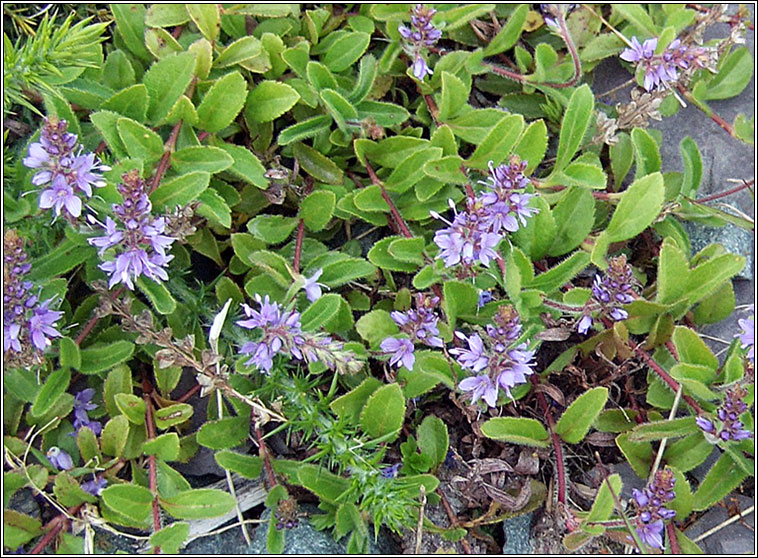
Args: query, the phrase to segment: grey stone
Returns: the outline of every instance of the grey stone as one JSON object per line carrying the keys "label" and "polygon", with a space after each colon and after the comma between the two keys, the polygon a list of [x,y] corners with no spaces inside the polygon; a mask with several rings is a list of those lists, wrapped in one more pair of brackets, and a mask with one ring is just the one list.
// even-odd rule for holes
{"label": "grey stone", "polygon": [[40,510],[39,506],[34,498],[33,491],[29,488],[23,488],[14,493],[7,506],[10,509],[34,518],[40,518]]}
{"label": "grey stone", "polygon": [[533,513],[529,513],[517,516],[503,521],[503,531],[505,538],[505,543],[503,549],[503,554],[529,554],[533,552],[533,546],[530,538]]}
{"label": "grey stone", "polygon": [[[754,529],[755,523],[755,513],[754,511],[737,521],[721,529],[697,543],[706,554],[716,555],[720,554],[729,555],[736,555],[743,554],[754,555],[755,541]],[[716,505],[709,510],[689,528],[684,532],[690,539],[694,539],[729,519],[730,515],[724,506]],[[736,495],[727,497],[727,501],[736,502],[740,510],[744,510],[755,503],[753,499],[740,495]]]}
{"label": "grey stone", "polygon": [[622,489],[619,496],[622,501],[632,498],[633,489],[643,490],[647,483],[646,479],[642,479],[637,475],[628,462],[623,462],[612,466],[613,471],[612,472],[620,475],[622,482]]}
{"label": "grey stone", "polygon": [[[347,537],[336,541],[329,530],[317,531],[306,518],[301,518],[297,526],[287,530],[285,537],[285,544],[283,554],[346,554]],[[266,547],[266,541],[269,521],[265,521],[256,528],[251,546],[246,550],[245,554],[268,554]],[[381,531],[376,543],[370,535],[369,540],[369,554],[397,554],[398,550],[394,543]],[[321,512],[316,505],[305,504],[300,506],[301,510],[309,514],[316,514]],[[260,519],[267,520],[271,514],[270,509],[265,509]]]}

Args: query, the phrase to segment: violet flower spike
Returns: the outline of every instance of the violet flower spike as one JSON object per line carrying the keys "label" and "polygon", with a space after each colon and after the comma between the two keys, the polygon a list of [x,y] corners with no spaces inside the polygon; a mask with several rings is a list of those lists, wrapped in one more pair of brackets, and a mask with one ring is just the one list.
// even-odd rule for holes
{"label": "violet flower spike", "polygon": [[428,75],[434,74],[421,52],[434,45],[441,36],[441,31],[435,28],[431,20],[437,10],[426,8],[421,4],[416,4],[411,13],[411,27],[402,24],[398,26],[398,31],[404,42],[403,47],[407,54],[413,59],[412,72],[414,76],[421,81]]}
{"label": "violet flower spike", "polygon": [[754,306],[753,304],[750,308],[751,314],[748,318],[738,320],[738,323],[742,330],[742,332],[734,337],[739,337],[742,349],[748,349],[746,356],[749,360],[754,360],[755,325]]}
{"label": "violet flower spike", "polygon": [[414,346],[412,342],[406,338],[400,338],[388,337],[381,343],[380,348],[386,353],[390,353],[390,365],[398,368],[402,365],[411,372],[415,363]]}
{"label": "violet flower spike", "polygon": [[95,477],[95,479],[82,483],[81,486],[82,490],[94,496],[99,497],[108,484],[105,478],[101,477]]}
{"label": "violet flower spike", "polygon": [[497,403],[497,399],[498,393],[497,388],[487,374],[466,378],[460,382],[458,387],[464,392],[471,392],[471,403],[476,404],[479,399],[483,399],[489,407],[495,407]]}
{"label": "violet flower spike", "polygon": [[68,470],[73,468],[74,466],[72,459],[68,453],[54,445],[48,450],[46,455],[53,466],[59,470]]}

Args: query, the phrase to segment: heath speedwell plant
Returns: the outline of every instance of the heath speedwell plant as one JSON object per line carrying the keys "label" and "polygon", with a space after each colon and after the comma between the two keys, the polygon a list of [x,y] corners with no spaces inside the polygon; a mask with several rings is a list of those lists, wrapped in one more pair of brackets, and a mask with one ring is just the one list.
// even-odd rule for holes
{"label": "heath speedwell plant", "polygon": [[[66,17],[5,5],[4,138],[4,551],[82,554],[103,548],[105,530],[140,542],[131,551],[176,553],[198,535],[195,520],[225,517],[250,540],[250,527],[264,530],[269,552],[280,553],[305,521],[337,539],[349,553],[368,553],[372,538],[398,543],[397,552],[501,553],[497,523],[520,514],[556,512],[554,534],[567,550],[699,552],[684,527],[743,485],[754,473],[754,315],[731,285],[746,260],[717,243],[695,250],[688,227],[733,225],[755,231],[749,211],[735,211],[727,196],[753,191],[749,168],[734,168],[733,183],[703,195],[704,159],[694,139],[681,138],[682,173],[661,152],[661,134],[648,126],[691,104],[704,114],[702,123],[735,142],[753,142],[753,119],[741,114],[729,123],[715,110],[716,101],[741,95],[753,75],[752,53],[742,44],[752,24],[744,7],[718,5],[336,4],[117,4],[77,7]],[[624,503],[621,478],[605,466],[626,461],[645,486]],[[714,354],[701,328],[735,315],[722,352]],[[608,92],[594,68],[604,60],[628,75],[622,87]],[[572,481],[597,480],[583,491],[571,491]],[[705,477],[690,474],[713,454]],[[219,472],[220,486],[196,473]],[[258,521],[258,505],[268,508],[271,520]]]}

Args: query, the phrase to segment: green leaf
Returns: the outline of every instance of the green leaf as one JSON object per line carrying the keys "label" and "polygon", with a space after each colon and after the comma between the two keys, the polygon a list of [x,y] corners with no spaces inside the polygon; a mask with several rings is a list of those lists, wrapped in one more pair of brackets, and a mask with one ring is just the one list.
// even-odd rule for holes
{"label": "green leaf", "polygon": [[332,218],[336,204],[336,196],[333,192],[326,190],[317,190],[309,195],[301,201],[299,215],[308,229],[315,232],[323,230]]}
{"label": "green leaf", "polygon": [[180,149],[171,155],[171,163],[174,168],[182,174],[188,173],[194,171],[200,171],[212,174],[222,171],[231,167],[234,162],[231,156],[221,149],[213,146],[191,146]]}
{"label": "green leaf", "polygon": [[121,117],[116,122],[118,133],[129,156],[137,159],[141,159],[148,163],[154,162],[161,158],[163,154],[163,142],[158,134],[141,124],[131,119]]}
{"label": "green leaf", "polygon": [[475,150],[466,162],[466,166],[471,168],[486,169],[490,161],[495,165],[499,165],[512,150],[522,133],[524,126],[524,121],[521,115],[515,114],[507,116],[494,125]]}
{"label": "green leaf", "polygon": [[386,441],[391,441],[396,438],[404,421],[406,407],[404,398],[400,386],[396,384],[389,384],[379,388],[370,396],[360,415],[360,423],[364,432],[373,438],[387,437]]}
{"label": "green leaf", "polygon": [[487,437],[492,439],[504,441],[515,444],[537,447],[547,447],[549,444],[549,436],[543,425],[538,420],[527,418],[505,417],[496,417],[487,420],[481,427],[482,433]]}
{"label": "green leaf", "polygon": [[315,136],[321,132],[330,129],[332,120],[330,116],[326,115],[318,115],[288,127],[283,130],[279,135],[277,141],[282,146]]}
{"label": "green leaf", "polygon": [[720,62],[718,74],[707,84],[707,88],[703,96],[703,100],[716,100],[725,99],[737,96],[745,89],[753,75],[754,63],[749,49],[745,47],[739,47],[732,51]]}
{"label": "green leaf", "polygon": [[574,161],[567,166],[562,172],[557,175],[557,180],[562,184],[569,186],[576,186],[593,189],[605,189],[607,181],[607,177],[601,168],[596,165],[578,161]]}
{"label": "green leaf", "polygon": [[484,15],[495,9],[495,4],[470,4],[444,10],[439,12],[432,18],[435,25],[445,23],[441,27],[446,31],[450,31],[466,25],[470,21],[476,18]]}
{"label": "green leaf", "polygon": [[694,304],[718,288],[721,283],[729,279],[738,273],[744,268],[745,262],[743,257],[730,254],[723,254],[699,265],[686,276],[686,286],[684,292],[687,300],[690,305]]}
{"label": "green leaf", "polygon": [[379,126],[384,127],[391,127],[404,122],[410,117],[409,113],[404,107],[391,103],[368,100],[365,100],[356,105],[357,115],[358,120],[363,121],[370,119]]}
{"label": "green leaf", "polygon": [[117,393],[114,398],[117,407],[127,418],[131,423],[139,425],[144,424],[145,421],[146,405],[144,400],[132,394],[122,393]]}
{"label": "green leaf", "polygon": [[59,342],[59,357],[61,368],[71,368],[78,369],[81,364],[81,356],[78,345],[69,337],[62,337]]}
{"label": "green leaf", "polygon": [[390,246],[394,241],[404,238],[399,236],[391,236],[382,239],[373,246],[369,251],[367,255],[369,261],[378,267],[388,270],[396,271],[413,272],[417,270],[419,264],[415,263],[410,263],[394,256],[389,251]]}
{"label": "green leaf", "polygon": [[469,95],[469,89],[463,81],[453,74],[449,72],[443,71],[441,77],[442,90],[438,106],[439,110],[438,119],[441,122],[445,122],[460,113],[462,109],[466,106]]}
{"label": "green leaf", "polygon": [[328,184],[342,184],[344,177],[342,170],[336,164],[316,150],[302,143],[295,143],[292,148],[294,156],[297,158],[302,169],[318,181]]}
{"label": "green leaf", "polygon": [[177,434],[173,432],[160,435],[153,439],[144,442],[142,447],[144,455],[155,455],[160,459],[166,461],[172,461],[177,459],[179,455],[179,438]]}
{"label": "green leaf", "polygon": [[196,171],[187,173],[168,181],[164,181],[150,196],[151,201],[156,209],[162,209],[171,210],[177,206],[182,206],[187,204],[194,200],[208,187],[210,179],[210,174],[202,171]]}
{"label": "green leaf", "polygon": [[590,390],[579,396],[564,412],[556,425],[555,432],[565,441],[569,443],[578,443],[583,440],[588,432],[590,427],[603,409],[608,397],[608,390],[604,387],[598,387]]}
{"label": "green leaf", "polygon": [[637,476],[643,479],[647,479],[653,460],[652,447],[650,442],[633,442],[629,440],[629,432],[620,434],[616,438],[616,444],[622,452]]}
{"label": "green leaf", "polygon": [[617,498],[621,494],[622,484],[621,477],[617,473],[609,476],[602,482],[589,513],[582,523],[582,529],[587,532],[596,535],[602,534],[606,529],[601,525],[590,525],[592,523],[605,521],[609,519],[614,509],[614,494]]}
{"label": "green leaf", "polygon": [[82,364],[78,371],[84,374],[95,374],[111,368],[130,359],[134,351],[134,343],[122,340],[111,343],[95,345],[82,350]]}
{"label": "green leaf", "polygon": [[287,84],[275,81],[263,81],[258,84],[255,89],[251,91],[247,98],[247,102],[245,108],[245,117],[255,122],[266,122],[273,121],[289,110],[300,100],[300,96],[297,91]]}
{"label": "green leaf", "polygon": [[[401,193],[406,191],[424,178],[425,174],[424,167],[427,162],[440,159],[442,153],[442,149],[437,147],[430,147],[417,150],[411,153],[397,165],[385,182],[385,186],[388,191]],[[360,194],[356,194],[356,205],[360,205],[357,201]],[[363,189],[374,188],[371,186]]]}
{"label": "green leaf", "polygon": [[663,178],[660,173],[656,172],[633,182],[623,195],[617,207],[605,232],[609,240],[613,242],[629,239],[644,231],[658,216],[662,208],[664,193]]}
{"label": "green leaf", "polygon": [[260,55],[263,50],[261,40],[253,36],[245,36],[228,45],[218,56],[213,63],[213,68],[224,68],[250,60]]}
{"label": "green leaf", "polygon": [[111,7],[111,11],[115,19],[118,32],[123,39],[125,44],[130,51],[139,58],[144,61],[151,61],[151,55],[146,49],[143,41],[145,29],[145,22],[146,8],[140,4],[115,4]]}
{"label": "green leaf", "polygon": [[611,160],[611,170],[613,175],[616,190],[620,189],[625,178],[631,168],[634,157],[634,149],[629,134],[624,132],[617,134],[617,142],[609,147],[609,152]]}
{"label": "green leaf", "polygon": [[104,102],[101,108],[105,110],[113,111],[131,119],[141,122],[145,120],[148,106],[148,96],[147,89],[144,84],[137,84],[120,91]]}
{"label": "green leaf", "polygon": [[141,276],[137,279],[136,284],[140,290],[147,296],[155,310],[161,314],[166,315],[173,313],[176,308],[176,301],[162,282],[157,282],[144,276]]}
{"label": "green leaf", "polygon": [[571,186],[552,211],[556,226],[555,238],[548,252],[550,256],[559,256],[572,250],[584,241],[591,230],[594,223],[595,207],[595,202],[591,192],[587,189]]}
{"label": "green leaf", "polygon": [[212,64],[213,52],[213,48],[210,42],[202,37],[190,45],[189,44],[188,51],[196,55],[194,72],[198,78],[203,79],[208,78]]}
{"label": "green leaf", "polygon": [[689,273],[689,263],[685,255],[671,238],[665,238],[660,251],[658,267],[656,301],[662,304],[669,304],[677,300],[684,294],[685,290],[687,277]]}
{"label": "green leaf", "polygon": [[203,519],[221,516],[231,511],[235,505],[235,500],[232,495],[221,490],[205,488],[206,489],[194,489],[181,492],[170,498],[159,498],[160,506],[176,519]]}
{"label": "green leaf", "polygon": [[700,365],[709,368],[715,372],[719,365],[718,360],[706,344],[694,330],[684,326],[676,326],[672,336],[672,340],[677,350],[680,362],[689,364]]}
{"label": "green leaf", "polygon": [[705,439],[701,431],[699,431],[668,444],[664,452],[664,457],[666,464],[683,472],[689,471],[697,467],[704,462],[713,451],[713,445]]}
{"label": "green leaf", "polygon": [[666,438],[674,438],[686,436],[699,431],[694,417],[683,417],[669,420],[658,421],[642,424],[635,427],[628,435],[628,440],[634,442],[658,440]]}
{"label": "green leaf", "polygon": [[195,62],[195,53],[185,52],[168,56],[154,63],[144,75],[143,82],[147,89],[149,96],[148,118],[154,123],[158,123],[167,116],[169,112],[179,98],[186,90],[192,79]]}
{"label": "green leaf", "polygon": [[338,499],[350,488],[350,481],[346,479],[329,472],[325,468],[310,464],[301,464],[296,473],[298,483],[318,496],[320,500],[335,505],[338,503]]}
{"label": "green leaf", "polygon": [[117,484],[106,487],[101,494],[102,499],[106,506],[115,511],[135,521],[140,522],[146,520],[151,511],[153,496],[147,488],[133,484]]}
{"label": "green leaf", "polygon": [[377,346],[387,337],[396,334],[398,330],[397,326],[390,316],[389,312],[379,309],[369,312],[360,318],[356,323],[356,330],[363,339],[367,341],[372,348]]}
{"label": "green leaf", "polygon": [[266,170],[256,156],[249,150],[243,146],[233,145],[222,141],[214,142],[214,145],[222,149],[233,158],[234,164],[227,170],[236,177],[264,190],[269,187],[269,182],[265,175]]}
{"label": "green leaf", "polygon": [[455,329],[455,325],[458,317],[465,314],[472,315],[476,313],[479,298],[477,290],[470,284],[459,281],[446,281],[443,286],[443,309],[447,318],[451,329]]}
{"label": "green leaf", "polygon": [[169,32],[164,29],[158,28],[150,28],[145,31],[145,45],[155,58],[160,59],[170,55],[178,53],[184,50],[178,42]]}
{"label": "green leaf", "polygon": [[126,88],[135,84],[135,74],[134,69],[128,59],[127,55],[121,49],[117,49],[108,54],[103,67],[103,73],[102,77],[104,85],[116,91]]}
{"label": "green leaf", "polygon": [[368,47],[370,40],[370,34],[362,32],[351,32],[337,38],[326,53],[322,60],[326,67],[335,72],[340,72],[350,67],[361,57]]}
{"label": "green leaf", "polygon": [[357,422],[361,412],[370,396],[383,384],[374,377],[367,377],[360,385],[343,395],[334,400],[330,405],[330,409],[341,418],[351,423]]}
{"label": "green leaf", "polygon": [[590,262],[590,256],[585,252],[577,251],[559,264],[538,275],[531,281],[524,283],[524,287],[534,289],[540,290],[548,294],[558,289],[571,280],[588,266]]}
{"label": "green leaf", "polygon": [[635,169],[635,180],[642,178],[649,174],[658,172],[661,168],[661,157],[659,151],[658,145],[651,135],[644,130],[639,128],[634,128],[631,134],[632,144],[634,149]]}
{"label": "green leaf", "polygon": [[513,150],[514,154],[518,155],[527,165],[524,173],[528,175],[533,172],[544,158],[547,148],[548,140],[546,124],[542,119],[529,124],[516,145]]}
{"label": "green leaf", "polygon": [[255,479],[260,476],[262,469],[263,462],[261,458],[257,456],[242,454],[226,449],[215,453],[214,457],[219,466],[227,470],[238,474],[246,478]]}
{"label": "green leaf", "polygon": [[31,408],[32,415],[39,417],[44,416],[53,406],[60,397],[68,388],[71,377],[71,373],[69,368],[62,368],[51,373],[39,391]]}
{"label": "green leaf", "polygon": [[[149,540],[153,549],[160,548],[162,553],[169,554],[178,554],[180,549],[189,536],[190,530],[189,524],[185,522],[174,522],[151,535]],[[158,5],[154,4],[153,7]]]}
{"label": "green leaf", "polygon": [[148,9],[145,18],[145,24],[152,27],[171,27],[184,24],[190,19],[186,6],[181,4],[152,4]]}
{"label": "green leaf", "polygon": [[594,97],[588,85],[584,84],[575,90],[570,99],[560,128],[558,149],[553,171],[551,175],[558,173],[566,167],[578,150],[591,119],[594,106]]}
{"label": "green leaf", "polygon": [[197,443],[208,448],[216,450],[227,449],[240,445],[248,437],[250,420],[248,416],[242,415],[242,416],[226,418],[206,422],[198,431],[196,437]]}
{"label": "green leaf", "polygon": [[3,546],[6,548],[16,549],[24,545],[30,541],[35,537],[42,533],[42,526],[40,520],[10,509],[3,509]]}
{"label": "green leaf", "polygon": [[339,294],[325,294],[310,305],[301,315],[301,323],[303,331],[314,331],[325,326],[336,317],[339,311],[342,298]]}
{"label": "green leaf", "polygon": [[269,244],[278,244],[285,241],[296,227],[298,222],[297,218],[278,215],[261,214],[247,222],[247,229],[253,236]]}
{"label": "green leaf", "polygon": [[358,113],[354,106],[338,92],[332,89],[324,88],[319,92],[319,96],[324,107],[338,126],[345,134],[351,133],[347,126],[347,120],[355,122],[358,118]]}
{"label": "green leaf", "polygon": [[700,186],[703,172],[703,167],[701,155],[696,143],[693,139],[688,136],[681,141],[679,146],[684,169],[680,192],[684,197],[694,198]]}
{"label": "green leaf", "polygon": [[125,449],[130,429],[128,418],[124,415],[117,415],[107,422],[104,427],[101,436],[101,447],[103,454],[115,457],[122,457]]}
{"label": "green leaf", "polygon": [[464,184],[468,182],[466,175],[461,170],[463,161],[459,155],[452,155],[437,159],[427,161],[423,166],[423,171],[426,175],[435,179],[440,182],[458,184]]}
{"label": "green leaf", "polygon": [[389,243],[388,252],[391,256],[401,261],[422,265],[424,262],[424,255],[423,253],[425,245],[423,237],[415,238],[398,238]]}
{"label": "green leaf", "polygon": [[120,413],[115,401],[115,395],[118,393],[132,393],[132,379],[131,372],[128,366],[124,365],[120,365],[113,368],[108,374],[105,382],[104,391],[104,403],[109,415],[116,416]]}
{"label": "green leaf", "polygon": [[361,58],[359,72],[353,89],[348,96],[348,100],[353,103],[358,104],[362,102],[370,93],[375,81],[377,74],[377,65],[375,57],[370,54]]}
{"label": "green leaf", "polygon": [[155,422],[158,429],[164,430],[183,423],[190,419],[194,412],[193,406],[184,403],[177,403],[156,410],[154,413]]}
{"label": "green leaf", "polygon": [[358,139],[354,140],[354,147],[356,154],[361,162],[364,162],[366,157],[381,166],[389,168],[395,168],[413,153],[430,146],[428,140],[406,136],[393,136],[377,142],[364,139]]}
{"label": "green leaf", "polygon": [[695,309],[693,316],[695,323],[699,325],[717,323],[725,319],[731,315],[735,308],[736,300],[733,285],[729,282],[724,282],[722,285],[702,300]]}
{"label": "green leaf", "polygon": [[35,401],[40,388],[36,375],[32,370],[19,368],[13,368],[5,372],[4,379],[4,387],[15,397],[20,401],[31,403]]}
{"label": "green leaf", "polygon": [[487,45],[484,50],[484,55],[488,57],[501,53],[511,48],[519,38],[527,19],[527,15],[529,11],[529,6],[525,4],[520,4],[508,18],[505,24],[498,33]]}
{"label": "green leaf", "polygon": [[442,420],[435,416],[430,415],[425,418],[419,427],[417,435],[418,439],[418,444],[422,455],[427,455],[432,459],[433,468],[444,462],[447,455],[449,444],[449,438],[447,426]]}
{"label": "green leaf", "polygon": [[206,39],[213,42],[218,36],[221,26],[219,8],[218,4],[187,4],[186,8],[189,15],[192,20]]}
{"label": "green leaf", "polygon": [[500,110],[493,108],[476,109],[451,120],[446,123],[451,129],[455,135],[467,142],[476,145],[480,144],[483,140],[491,131],[494,126],[507,117],[507,114]]}
{"label": "green leaf", "polygon": [[697,511],[704,511],[710,508],[724,498],[736,488],[748,475],[732,457],[727,453],[723,453],[707,473],[694,495],[693,508]]}
{"label": "green leaf", "polygon": [[614,13],[619,15],[623,18],[631,23],[641,35],[657,37],[660,30],[653,22],[650,16],[640,4],[612,4]]}
{"label": "green leaf", "polygon": [[234,71],[217,80],[204,96],[202,101],[197,108],[200,128],[211,133],[220,131],[230,125],[242,109],[247,96],[246,81],[238,71]]}

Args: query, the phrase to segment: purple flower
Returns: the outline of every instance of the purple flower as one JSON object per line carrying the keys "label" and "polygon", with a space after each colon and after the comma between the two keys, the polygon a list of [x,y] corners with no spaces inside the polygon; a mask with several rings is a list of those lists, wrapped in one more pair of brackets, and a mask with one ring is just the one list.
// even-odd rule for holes
{"label": "purple flower", "polygon": [[53,466],[60,470],[65,470],[72,469],[74,466],[72,459],[68,453],[61,449],[53,445],[48,451],[46,455]]}
{"label": "purple flower", "polygon": [[120,222],[120,225],[110,217],[106,217],[106,223],[101,225],[105,232],[104,236],[87,239],[90,244],[97,247],[101,257],[109,250],[115,250],[115,258],[100,264],[99,268],[110,275],[109,289],[121,282],[133,291],[135,281],[141,276],[145,276],[157,282],[169,280],[165,268],[174,256],[165,254],[175,240],[171,237],[164,235],[165,221],[164,217],[153,218],[151,214],[152,207],[147,194],[147,187],[136,170],[122,175],[123,183],[118,185],[118,189],[122,196],[124,203],[112,205],[113,212]]}
{"label": "purple flower", "polygon": [[66,120],[46,119],[40,134],[40,141],[30,144],[28,156],[23,159],[23,164],[29,168],[40,169],[31,180],[34,185],[41,186],[52,182],[52,186],[41,193],[39,203],[42,209],[54,208],[56,216],[60,216],[62,212],[75,219],[81,215],[82,202],[75,192],[80,191],[89,199],[92,195],[92,186],[101,187],[106,185],[99,172],[111,169],[100,163],[94,153],[82,154],[81,147],[78,154],[74,154],[77,143],[77,136],[66,131],[67,125]]}
{"label": "purple flower", "polygon": [[413,58],[412,72],[417,79],[422,80],[428,75],[433,74],[422,54],[422,50],[425,50],[434,45],[441,36],[441,31],[435,28],[431,20],[437,10],[425,8],[422,4],[418,4],[412,11],[411,19],[412,29],[402,24],[398,26],[398,31],[405,42],[403,46],[407,54]]}
{"label": "purple flower", "polygon": [[432,347],[440,348],[444,346],[444,342],[439,335],[439,331],[437,325],[439,318],[434,309],[439,304],[439,299],[435,296],[430,297],[420,293],[415,296],[415,308],[406,312],[393,311],[390,315],[400,328],[401,332],[406,333],[412,342],[419,342]]}
{"label": "purple flower", "polygon": [[94,496],[99,497],[104,489],[107,487],[107,481],[102,477],[95,477],[93,480],[82,483],[81,486],[82,490]]}
{"label": "purple flower", "polygon": [[742,349],[749,348],[746,357],[751,360],[754,360],[755,323],[754,306],[751,305],[750,310],[752,315],[747,318],[738,320],[738,324],[742,328],[742,332],[735,337],[739,337]]}
{"label": "purple flower", "polygon": [[484,353],[484,346],[482,340],[478,334],[473,334],[467,338],[460,332],[456,332],[456,336],[468,342],[469,349],[459,348],[450,349],[450,354],[459,355],[457,359],[459,363],[463,368],[470,369],[476,373],[486,368],[489,361],[488,357]]}
{"label": "purple flower", "polygon": [[485,374],[463,379],[459,384],[459,388],[465,392],[471,392],[472,404],[475,404],[481,398],[491,407],[496,407],[498,393],[497,388],[488,375]]}
{"label": "purple flower", "polygon": [[[696,424],[705,432],[712,441],[719,439],[724,442],[732,441],[740,441],[744,439],[752,437],[754,434],[745,428],[739,417],[748,410],[748,406],[743,400],[748,393],[741,385],[728,390],[723,405],[716,411],[717,423],[704,417],[696,417]],[[720,423],[720,429],[716,427]]]}
{"label": "purple flower", "polygon": [[322,296],[321,287],[325,285],[317,282],[318,278],[322,275],[323,271],[320,267],[310,278],[306,278],[303,287],[306,293],[306,296],[310,302],[313,302]]}
{"label": "purple flower", "polygon": [[581,335],[586,334],[593,322],[593,320],[591,316],[587,314],[584,314],[577,324],[577,330]]}
{"label": "purple flower", "polygon": [[637,63],[642,60],[651,59],[653,56],[657,47],[657,38],[648,39],[641,45],[636,37],[631,38],[632,47],[624,50],[619,56],[624,61]]}
{"label": "purple flower", "polygon": [[622,51],[619,58],[635,64],[643,69],[644,75],[643,87],[648,91],[655,89],[663,89],[669,87],[680,78],[679,70],[692,70],[705,67],[708,63],[710,55],[708,49],[691,45],[683,45],[680,39],[673,40],[661,54],[655,54],[658,44],[658,38],[647,39],[641,46],[636,37],[631,40],[632,46]]}
{"label": "purple flower", "polygon": [[30,337],[33,344],[39,351],[44,351],[51,343],[48,337],[61,337],[61,334],[53,327],[57,321],[63,314],[63,312],[50,310],[48,307],[52,300],[50,298],[35,308],[31,317],[28,323]]}
{"label": "purple flower", "polygon": [[387,467],[380,470],[380,473],[383,478],[390,479],[396,477],[402,464],[403,463],[397,463]]}
{"label": "purple flower", "polygon": [[414,347],[413,343],[408,338],[400,338],[388,337],[380,345],[381,349],[386,353],[391,353],[390,364],[399,367],[401,363],[407,370],[412,370],[415,362]]}
{"label": "purple flower", "polygon": [[478,307],[481,308],[485,306],[488,303],[493,300],[493,298],[492,294],[488,291],[481,291],[479,294],[478,303]]}
{"label": "purple flower", "polygon": [[663,543],[662,534],[664,525],[662,519],[660,519],[651,523],[642,523],[635,528],[635,530],[639,536],[641,541],[649,546],[663,550]]}
{"label": "purple flower", "polygon": [[498,376],[497,381],[498,385],[505,390],[507,395],[512,398],[510,389],[516,385],[525,383],[527,381],[526,376],[531,375],[533,372],[530,366],[535,351],[524,350],[528,347],[525,343],[518,346],[518,348],[508,351],[507,355],[510,362],[506,363]]}
{"label": "purple flower", "polygon": [[91,402],[93,395],[94,397],[95,390],[91,388],[87,388],[77,393],[75,397],[73,410],[75,418],[73,426],[76,431],[83,427],[89,427],[97,437],[102,431],[102,424],[98,421],[94,421],[89,419],[87,412],[96,409],[97,405]]}
{"label": "purple flower", "polygon": [[700,416],[696,418],[696,422],[697,426],[701,428],[705,432],[713,434],[716,430],[714,423],[708,419]]}

